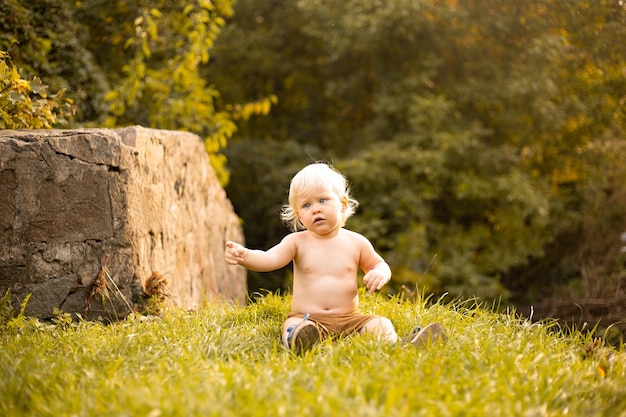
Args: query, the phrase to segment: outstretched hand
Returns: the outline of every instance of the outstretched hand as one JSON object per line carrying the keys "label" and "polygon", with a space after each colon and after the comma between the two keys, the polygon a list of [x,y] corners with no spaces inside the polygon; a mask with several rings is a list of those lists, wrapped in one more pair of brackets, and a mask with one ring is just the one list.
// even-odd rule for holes
{"label": "outstretched hand", "polygon": [[227,263],[233,265],[241,265],[244,261],[245,247],[235,242],[227,241],[225,247],[225,252],[224,256]]}

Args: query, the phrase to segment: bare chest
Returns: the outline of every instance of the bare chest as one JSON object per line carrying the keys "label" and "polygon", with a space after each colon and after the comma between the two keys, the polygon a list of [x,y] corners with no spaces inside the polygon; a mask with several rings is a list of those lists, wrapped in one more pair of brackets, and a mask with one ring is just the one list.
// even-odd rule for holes
{"label": "bare chest", "polygon": [[356,274],[359,266],[359,250],[348,242],[339,239],[334,241],[308,242],[300,247],[295,261],[296,268],[299,272],[307,275],[342,276]]}

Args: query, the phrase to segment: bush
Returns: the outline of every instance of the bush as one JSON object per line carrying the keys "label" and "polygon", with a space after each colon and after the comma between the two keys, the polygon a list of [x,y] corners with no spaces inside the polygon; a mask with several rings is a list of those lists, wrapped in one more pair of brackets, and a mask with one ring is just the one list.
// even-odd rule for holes
{"label": "bush", "polygon": [[0,129],[50,128],[58,124],[66,124],[73,117],[74,109],[72,102],[63,98],[63,90],[51,95],[47,94],[47,86],[36,76],[30,81],[22,79],[19,74],[17,67],[12,64],[9,54],[5,51],[0,51]]}

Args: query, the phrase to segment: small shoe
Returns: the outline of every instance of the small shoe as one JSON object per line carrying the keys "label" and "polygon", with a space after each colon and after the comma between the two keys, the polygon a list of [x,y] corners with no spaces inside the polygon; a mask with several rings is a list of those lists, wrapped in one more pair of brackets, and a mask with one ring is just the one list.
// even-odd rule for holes
{"label": "small shoe", "polygon": [[437,342],[447,340],[447,333],[444,326],[439,323],[431,323],[425,327],[415,332],[411,335],[403,339],[404,344],[411,344],[417,347],[426,347]]}
{"label": "small shoe", "polygon": [[297,354],[300,354],[312,348],[317,342],[321,340],[321,333],[316,324],[308,320],[308,314],[306,314],[302,322],[296,325],[289,326],[287,330],[287,348]]}

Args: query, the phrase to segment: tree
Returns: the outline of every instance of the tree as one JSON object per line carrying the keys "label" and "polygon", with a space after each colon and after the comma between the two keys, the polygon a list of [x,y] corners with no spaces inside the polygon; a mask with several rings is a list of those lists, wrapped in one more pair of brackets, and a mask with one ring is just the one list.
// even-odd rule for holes
{"label": "tree", "polygon": [[[624,131],[623,92],[624,36],[624,7],[618,2],[553,1],[523,0],[517,2],[477,0],[467,1],[364,1],[300,0],[287,16],[277,6],[264,9],[254,2],[238,3],[230,34],[219,39],[216,70],[234,54],[238,57],[236,77],[255,81],[234,87],[234,81],[221,82],[223,95],[246,92],[249,84],[267,94],[276,93],[281,104],[294,97],[311,98],[300,107],[277,106],[262,125],[248,124],[235,142],[250,147],[262,141],[264,149],[280,149],[281,144],[294,141],[299,145],[287,147],[296,165],[315,159],[332,160],[349,176],[363,208],[350,225],[369,236],[392,263],[396,281],[424,285],[432,292],[496,297],[507,292],[502,283],[517,291],[516,279],[525,279],[520,295],[551,281],[556,284],[569,280],[571,269],[558,268],[550,259],[570,257],[577,249],[563,243],[579,229],[582,219],[608,199],[599,191],[615,186],[601,172],[623,170],[623,160],[608,155],[623,153]],[[239,188],[241,181],[276,182],[282,166],[269,167],[265,174],[249,176],[252,163],[237,164],[229,191],[245,223],[259,220],[245,204],[267,189]],[[247,56],[237,36],[244,30],[246,42],[256,42],[255,54]],[[535,270],[530,280],[523,272],[544,261],[543,269]],[[275,193],[269,192],[260,198],[275,201]],[[304,122],[315,126],[314,130],[302,129]],[[276,54],[281,59],[262,59]]]}
{"label": "tree", "polygon": [[[108,126],[139,124],[156,128],[192,131],[203,137],[213,165],[222,183],[228,183],[225,159],[218,151],[223,148],[236,129],[235,119],[248,117],[253,114],[266,114],[275,98],[266,96],[252,103],[225,106],[219,110],[217,103],[220,97],[218,89],[203,77],[203,67],[208,64],[214,41],[232,13],[232,0],[167,1],[120,2],[112,14],[122,18],[120,27],[129,31],[125,37],[110,31],[105,31],[104,43],[124,46],[125,52],[122,59],[117,59],[118,71],[108,72],[120,74],[113,82],[114,87],[105,98],[111,104],[109,116],[104,124]],[[91,16],[112,15],[107,4],[94,0],[84,12]],[[109,50],[101,56],[116,56],[119,52]]]}

